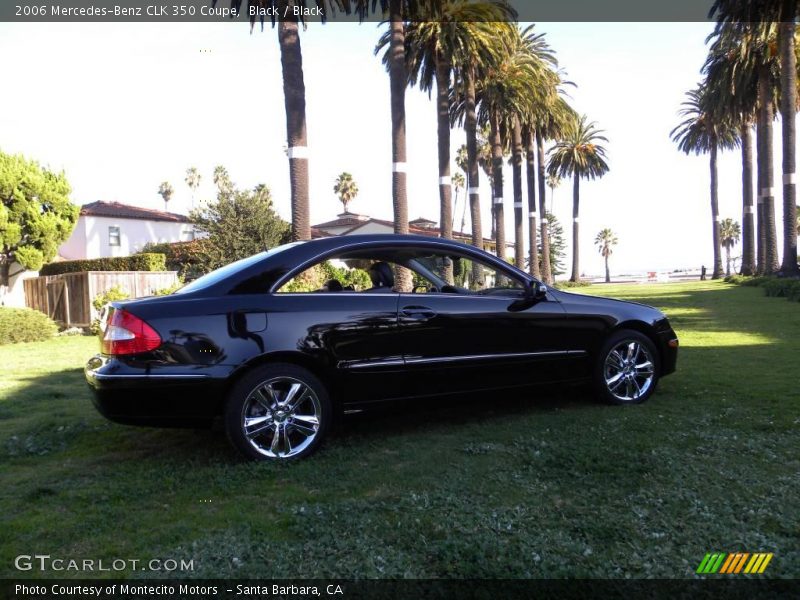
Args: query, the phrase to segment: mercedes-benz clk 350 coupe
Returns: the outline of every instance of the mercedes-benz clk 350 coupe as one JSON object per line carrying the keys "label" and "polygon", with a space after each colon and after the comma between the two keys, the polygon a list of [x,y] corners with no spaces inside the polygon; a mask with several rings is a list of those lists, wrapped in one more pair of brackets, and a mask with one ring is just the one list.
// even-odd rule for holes
{"label": "mercedes-benz clk 350 coupe", "polygon": [[[102,319],[101,353],[89,360],[85,372],[97,409],[110,420],[127,424],[162,426],[207,426],[220,418],[232,444],[248,458],[282,460],[307,456],[320,445],[336,415],[390,401],[475,392],[519,388],[545,383],[590,382],[599,397],[614,404],[637,404],[652,396],[659,378],[676,370],[678,340],[664,313],[641,304],[557,291],[496,257],[474,247],[438,238],[410,235],[352,235],[287,244],[225,266],[190,283],[171,295],[110,303]],[[414,288],[397,292],[394,279],[401,272]]]}

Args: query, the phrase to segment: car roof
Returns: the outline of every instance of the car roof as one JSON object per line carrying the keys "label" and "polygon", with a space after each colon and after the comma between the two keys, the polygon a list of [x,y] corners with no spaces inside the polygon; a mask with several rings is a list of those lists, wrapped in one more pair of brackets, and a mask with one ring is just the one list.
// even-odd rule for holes
{"label": "car roof", "polygon": [[480,249],[458,242],[442,238],[411,234],[361,234],[342,236],[334,236],[293,243],[282,246],[241,261],[241,268],[237,270],[233,264],[223,268],[228,270],[224,277],[208,278],[208,285],[190,285],[186,292],[202,292],[210,294],[224,294],[236,289],[240,284],[257,276],[261,276],[271,281],[269,286],[289,272],[301,270],[340,250],[351,250],[356,251],[360,248],[368,249],[384,247],[424,247],[435,249],[448,250],[462,254],[472,255],[528,278],[527,274],[517,269],[512,265]]}

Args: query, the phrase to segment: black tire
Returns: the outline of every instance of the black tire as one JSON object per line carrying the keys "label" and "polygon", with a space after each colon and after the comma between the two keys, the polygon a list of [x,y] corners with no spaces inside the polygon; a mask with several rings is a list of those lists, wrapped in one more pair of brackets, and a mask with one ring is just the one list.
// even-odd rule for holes
{"label": "black tire", "polygon": [[[238,381],[230,391],[226,402],[223,421],[227,437],[233,446],[245,457],[252,460],[288,461],[303,458],[313,453],[319,446],[327,434],[333,417],[332,403],[326,389],[319,379],[307,369],[288,363],[275,363],[255,368]],[[247,428],[245,418],[250,419],[251,425]]]}
{"label": "black tire", "polygon": [[[603,401],[617,405],[639,404],[651,397],[657,386],[660,370],[659,356],[654,344],[648,337],[634,330],[620,330],[613,333],[603,345],[596,359],[593,372],[594,386],[597,394]],[[630,357],[629,348],[633,348],[633,361]],[[619,357],[623,359],[620,365]]]}

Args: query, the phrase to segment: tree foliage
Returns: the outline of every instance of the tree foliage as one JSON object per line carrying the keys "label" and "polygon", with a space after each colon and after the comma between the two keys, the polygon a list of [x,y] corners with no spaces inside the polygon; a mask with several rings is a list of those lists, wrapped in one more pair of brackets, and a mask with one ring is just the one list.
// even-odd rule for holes
{"label": "tree foliage", "polygon": [[206,270],[213,270],[229,263],[263,251],[288,241],[289,237],[289,225],[278,216],[273,207],[270,191],[266,186],[261,185],[252,190],[239,190],[232,186],[221,186],[216,200],[192,211],[190,217],[198,232],[206,234],[208,242],[204,244],[206,252]]}
{"label": "tree foliage", "polygon": [[15,262],[25,269],[37,270],[55,257],[59,246],[70,236],[78,218],[79,208],[68,200],[71,189],[63,172],[56,173],[20,155],[11,155],[0,152],[0,285],[8,285],[11,264]]}

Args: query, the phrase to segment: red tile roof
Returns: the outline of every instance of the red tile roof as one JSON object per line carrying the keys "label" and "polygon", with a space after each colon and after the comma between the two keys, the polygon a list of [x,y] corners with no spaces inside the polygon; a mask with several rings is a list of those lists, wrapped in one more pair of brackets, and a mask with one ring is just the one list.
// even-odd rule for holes
{"label": "red tile roof", "polygon": [[129,219],[136,219],[157,221],[180,222],[189,222],[188,217],[184,215],[151,209],[138,207],[116,202],[97,201],[92,203],[86,204],[81,207],[80,215],[107,217]]}

